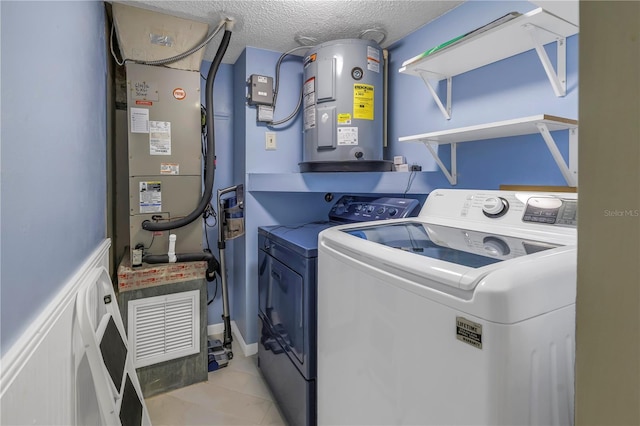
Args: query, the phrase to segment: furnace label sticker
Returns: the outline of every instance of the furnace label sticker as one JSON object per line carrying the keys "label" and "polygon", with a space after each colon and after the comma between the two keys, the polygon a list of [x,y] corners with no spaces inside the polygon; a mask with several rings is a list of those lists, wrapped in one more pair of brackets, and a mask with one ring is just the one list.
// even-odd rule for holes
{"label": "furnace label sticker", "polygon": [[149,182],[139,182],[139,205],[140,213],[154,213],[161,212],[162,208],[161,195],[161,182],[157,181],[153,181]]}
{"label": "furnace label sticker", "polygon": [[337,129],[337,145],[340,146],[358,145],[358,127],[342,127]]}
{"label": "furnace label sticker", "polygon": [[471,321],[466,319],[462,317],[456,317],[456,337],[458,340],[482,350],[482,325]]}
{"label": "furnace label sticker", "polygon": [[179,164],[177,163],[161,163],[160,168],[160,174],[167,175],[179,175]]}
{"label": "furnace label sticker", "polygon": [[149,121],[149,133],[150,155],[171,155],[171,123],[163,121]]}
{"label": "furnace label sticker", "polygon": [[351,114],[347,113],[341,113],[337,115],[337,124],[340,125],[350,125],[351,123]]}
{"label": "furnace label sticker", "polygon": [[379,73],[380,71],[380,51],[374,47],[368,46],[367,49],[367,69],[374,72]]}
{"label": "furnace label sticker", "polygon": [[149,133],[149,110],[145,108],[136,108],[132,107],[130,110],[130,127],[131,133]]}
{"label": "furnace label sticker", "polygon": [[354,84],[353,101],[353,118],[357,119],[374,120],[374,86],[363,84]]}

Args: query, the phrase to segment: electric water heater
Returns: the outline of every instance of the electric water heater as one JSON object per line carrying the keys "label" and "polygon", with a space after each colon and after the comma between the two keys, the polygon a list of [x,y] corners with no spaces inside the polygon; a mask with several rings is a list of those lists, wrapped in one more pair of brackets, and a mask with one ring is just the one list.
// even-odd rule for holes
{"label": "electric water heater", "polygon": [[304,135],[303,160],[300,164],[300,172],[345,171],[392,171],[392,162],[383,160],[383,76],[384,60],[380,46],[373,41],[358,39],[344,39],[323,43],[310,49],[304,59],[304,84],[303,88],[304,122]]}

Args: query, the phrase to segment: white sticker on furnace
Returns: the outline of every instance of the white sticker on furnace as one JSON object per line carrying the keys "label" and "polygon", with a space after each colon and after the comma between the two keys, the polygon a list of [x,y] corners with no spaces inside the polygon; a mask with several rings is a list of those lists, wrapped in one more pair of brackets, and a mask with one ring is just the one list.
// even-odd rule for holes
{"label": "white sticker on furnace", "polygon": [[171,155],[171,123],[163,121],[149,121],[149,133],[150,155]]}
{"label": "white sticker on furnace", "polygon": [[132,107],[130,110],[130,127],[131,133],[149,133],[149,110],[144,108],[136,108]]}
{"label": "white sticker on furnace", "polygon": [[337,146],[354,145],[358,145],[358,127],[339,127],[337,130]]}
{"label": "white sticker on furnace", "polygon": [[179,164],[177,163],[161,163],[160,168],[160,174],[169,175],[179,175]]}
{"label": "white sticker on furnace", "polygon": [[153,181],[149,182],[139,182],[139,205],[140,213],[152,213],[161,212],[162,208],[161,195],[161,182],[157,181]]}

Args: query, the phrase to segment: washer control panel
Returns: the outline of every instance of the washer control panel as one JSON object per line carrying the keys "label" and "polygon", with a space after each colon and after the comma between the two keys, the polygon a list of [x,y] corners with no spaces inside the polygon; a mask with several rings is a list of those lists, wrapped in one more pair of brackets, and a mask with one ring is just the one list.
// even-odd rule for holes
{"label": "washer control panel", "polygon": [[420,204],[418,200],[407,198],[354,196],[343,196],[334,204],[329,213],[329,218],[331,221],[346,222],[358,222],[411,217],[417,216],[419,210]]}
{"label": "washer control panel", "polygon": [[559,198],[543,197],[532,197],[527,202],[522,220],[525,222],[548,224],[554,224],[570,226],[577,226],[577,201]]}
{"label": "washer control panel", "polygon": [[455,218],[474,222],[489,223],[500,223],[508,226],[539,225],[576,228],[577,224],[577,193],[508,191],[488,190],[439,189],[430,193],[421,212],[420,216],[450,219]]}

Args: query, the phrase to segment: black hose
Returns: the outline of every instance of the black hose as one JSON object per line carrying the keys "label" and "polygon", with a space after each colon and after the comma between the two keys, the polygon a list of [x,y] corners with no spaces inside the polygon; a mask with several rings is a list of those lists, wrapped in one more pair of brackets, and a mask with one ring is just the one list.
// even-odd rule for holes
{"label": "black hose", "polygon": [[205,98],[207,109],[206,117],[207,135],[207,155],[205,161],[205,188],[199,203],[197,207],[190,213],[182,218],[165,222],[152,222],[148,220],[143,221],[142,228],[148,231],[166,231],[182,227],[188,225],[201,216],[209,204],[212,194],[214,185],[215,163],[215,147],[213,99],[213,85],[216,74],[223,57],[227,49],[231,35],[231,31],[225,30],[221,43],[217,51],[213,62],[209,70],[206,81],[206,98]]}
{"label": "black hose", "polygon": [[[214,281],[216,273],[220,274],[220,264],[211,251],[204,251],[199,253],[184,253],[182,254],[176,253],[176,263],[200,261],[206,261],[208,262],[206,274],[206,279],[210,282]],[[169,257],[167,253],[162,255],[143,255],[143,262],[150,264],[164,264],[169,263]]]}

